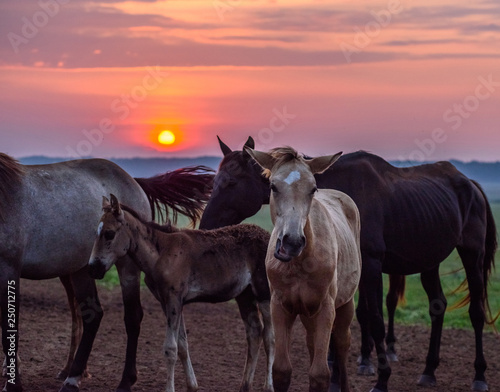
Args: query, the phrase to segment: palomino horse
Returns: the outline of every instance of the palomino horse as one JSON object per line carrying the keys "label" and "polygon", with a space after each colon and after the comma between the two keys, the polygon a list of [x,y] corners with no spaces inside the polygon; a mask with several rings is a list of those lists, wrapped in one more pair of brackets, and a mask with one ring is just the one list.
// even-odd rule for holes
{"label": "palomino horse", "polygon": [[[385,331],[382,310],[382,273],[391,274],[391,287],[387,303],[390,316],[397,302],[397,284],[404,283],[403,275],[421,273],[422,284],[428,296],[432,328],[425,369],[418,383],[425,386],[436,385],[435,372],[439,364],[439,352],[444,315],[447,304],[439,278],[439,264],[456,248],[464,265],[469,289],[469,314],[475,333],[475,372],[472,387],[475,391],[488,390],[485,377],[486,363],[483,353],[482,334],[485,321],[492,322],[485,312],[489,311],[487,287],[497,245],[496,227],[487,198],[479,185],[462,174],[447,161],[406,168],[397,168],[375,155],[360,151],[342,156],[327,172],[315,176],[318,188],[337,189],[349,195],[359,208],[361,220],[361,246],[363,265],[357,314],[362,336],[360,372],[364,371],[370,363],[370,354],[374,343],[377,350],[378,380],[374,391],[386,391],[391,371],[385,351],[384,338]],[[261,176],[261,170],[246,151],[233,151],[220,141],[224,156],[214,181],[214,190],[202,217],[200,228],[206,229],[236,223],[256,213],[262,205],[269,202],[269,182]],[[395,339],[390,329],[386,340],[389,350]],[[250,137],[246,145],[253,146],[253,141]]]}
{"label": "palomino horse", "polygon": [[270,202],[271,216],[274,226],[266,256],[266,268],[271,290],[271,313],[276,339],[276,357],[273,367],[273,379],[276,392],[286,392],[289,388],[292,370],[289,356],[291,331],[295,318],[299,315],[307,334],[307,344],[310,356],[309,392],[327,392],[330,384],[330,374],[327,357],[330,335],[335,349],[336,362],[333,373],[337,376],[341,392],[350,392],[346,366],[348,350],[350,346],[350,327],[354,314],[354,299],[361,273],[361,258],[359,238],[360,224],[358,209],[350,197],[343,193],[333,190],[318,191],[313,174],[323,172],[337,160],[340,154],[306,160],[291,148],[277,148],[268,153],[247,149],[248,153],[263,167],[270,181],[272,190]]}
{"label": "palomino horse", "polygon": [[170,225],[161,226],[146,221],[132,209],[121,204],[112,194],[110,203],[107,198],[103,199],[103,214],[97,230],[97,235],[89,262],[90,273],[99,280],[111,266],[119,260],[127,257],[145,273],[145,281],[151,291],[160,303],[167,319],[166,337],[163,348],[167,363],[167,392],[174,392],[174,369],[178,354],[186,373],[188,391],[196,391],[198,387],[189,356],[186,334],[182,313],[183,305],[194,302],[224,302],[235,298],[246,330],[248,347],[246,363],[240,392],[250,391],[255,370],[260,344],[263,337],[267,358],[267,375],[263,391],[273,391],[271,369],[274,356],[274,338],[269,309],[270,294],[265,269],[265,259],[269,233],[255,225],[236,225],[212,231],[180,230]]}
{"label": "palomino horse", "polygon": [[[100,305],[94,280],[88,274],[87,265],[95,234],[95,227],[100,217],[100,203],[95,201],[105,193],[114,192],[135,208],[145,218],[151,217],[152,207],[156,201],[163,202],[168,201],[169,206],[186,212],[194,219],[201,210],[213,178],[212,174],[202,174],[202,168],[183,169],[148,179],[134,179],[114,163],[99,159],[79,160],[47,165],[22,165],[8,155],[0,154],[0,298],[3,351],[9,361],[7,368],[9,372],[5,389],[9,391],[22,391],[17,356],[13,355],[17,350],[20,290],[20,277],[37,280],[58,277],[64,282],[70,304],[74,306],[73,333],[78,334],[78,322],[82,322],[83,330],[81,340],[75,339],[78,347],[61,391],[77,391],[102,317],[102,309]],[[140,302],[140,270],[124,258],[117,262],[123,296],[126,328],[128,336],[125,366],[118,391],[129,391],[136,379],[136,358],[137,342],[143,313]],[[154,196],[162,192],[161,200]],[[179,191],[187,193],[180,198]],[[152,199],[153,205],[148,200],[148,193]]]}

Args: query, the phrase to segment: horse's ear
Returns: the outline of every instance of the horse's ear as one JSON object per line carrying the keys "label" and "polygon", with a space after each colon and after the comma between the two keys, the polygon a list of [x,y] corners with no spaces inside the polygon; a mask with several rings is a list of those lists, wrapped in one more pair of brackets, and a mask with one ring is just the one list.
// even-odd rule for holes
{"label": "horse's ear", "polygon": [[105,196],[103,196],[102,201],[102,208],[103,210],[110,209],[111,207],[109,199]]}
{"label": "horse's ear", "polygon": [[223,154],[225,156],[231,152],[233,151],[224,143],[223,143],[219,137],[218,135],[217,138],[219,142],[220,147]]}
{"label": "horse's ear", "polygon": [[273,167],[275,163],[275,159],[269,154],[264,152],[258,151],[251,148],[245,146],[244,151],[248,153],[262,168],[267,170],[270,171]]}
{"label": "horse's ear", "polygon": [[119,201],[115,195],[111,194],[110,196],[110,200],[111,210],[112,211],[114,215],[121,215],[122,213],[122,212]]}
{"label": "horse's ear", "polygon": [[309,166],[313,174],[320,174],[327,170],[327,169],[337,161],[342,154],[340,151],[339,153],[332,155],[318,157],[307,161],[306,162]]}
{"label": "horse's ear", "polygon": [[254,139],[250,136],[249,136],[244,146],[244,147],[248,147],[252,149],[255,149],[255,144]]}

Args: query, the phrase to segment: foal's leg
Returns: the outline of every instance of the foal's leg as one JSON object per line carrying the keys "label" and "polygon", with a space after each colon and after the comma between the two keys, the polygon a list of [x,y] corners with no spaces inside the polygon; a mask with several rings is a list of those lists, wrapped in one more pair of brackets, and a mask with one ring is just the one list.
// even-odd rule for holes
{"label": "foal's leg", "polygon": [[426,366],[421,376],[418,381],[418,385],[429,387],[435,386],[436,382],[435,371],[439,364],[440,345],[445,311],[447,306],[447,301],[442,289],[439,274],[439,266],[429,271],[421,273],[421,282],[427,294],[429,302],[429,312],[432,327],[429,347],[426,362]]}
{"label": "foal's leg", "polygon": [[86,368],[88,360],[96,334],[103,316],[103,311],[99,300],[96,286],[94,280],[90,278],[87,268],[83,269],[71,275],[71,282],[74,289],[75,296],[80,308],[83,324],[83,334],[68,376],[64,382],[63,386],[59,392],[73,392],[79,390],[80,381]]}
{"label": "foal's leg", "polygon": [[[167,365],[167,379],[166,392],[174,392],[175,389],[174,384],[174,378],[175,366],[178,354],[178,345],[179,333],[182,319],[182,305],[180,300],[175,293],[165,292],[167,293],[162,293],[162,307],[167,320],[166,334],[163,347]],[[169,291],[167,287],[165,291]]]}
{"label": "foal's leg", "polygon": [[337,309],[332,334],[330,338],[335,351],[335,359],[330,386],[329,392],[335,392],[339,391],[344,392],[349,392],[350,388],[348,380],[347,365],[348,353],[351,342],[351,332],[350,328],[354,314],[354,299],[351,299],[348,303]]}
{"label": "foal's leg", "polygon": [[178,355],[180,360],[182,364],[186,375],[187,387],[187,392],[194,392],[198,390],[198,386],[197,382],[192,365],[189,353],[188,346],[187,337],[183,315],[181,315],[180,327],[178,339]]}
{"label": "foal's leg", "polygon": [[141,323],[143,316],[143,311],[140,299],[140,270],[132,260],[125,256],[116,263],[119,276],[124,307],[124,319],[127,335],[126,358],[121,380],[116,392],[130,392],[132,386],[137,381],[136,358]]}
{"label": "foal's leg", "polygon": [[271,313],[275,336],[275,358],[272,368],[273,382],[275,392],[286,392],[288,391],[291,379],[292,368],[290,358],[291,330],[297,314],[290,314],[276,301],[271,298]]}
{"label": "foal's leg", "polygon": [[270,307],[270,303],[269,299],[264,301],[259,302],[258,306],[262,316],[264,327],[263,334],[264,346],[267,358],[266,375],[266,380],[264,386],[263,392],[273,392],[272,368],[274,360],[275,354],[275,340],[274,331],[271,319]]}
{"label": "foal's leg", "polygon": [[[72,319],[72,326],[69,351],[66,364],[62,370],[57,374],[57,379],[61,380],[65,380],[68,375],[73,362],[75,353],[81,339],[83,331],[83,325],[82,318],[78,304],[76,301],[74,291],[71,282],[70,276],[61,276],[59,278],[65,289]],[[91,377],[86,367],[83,376],[86,377]]]}
{"label": "foal's leg", "polygon": [[329,343],[335,317],[335,311],[333,299],[327,298],[322,305],[319,313],[312,317],[308,317],[303,315],[300,316],[302,322],[305,327],[307,335],[306,339],[311,361],[311,365],[309,371],[309,392],[328,392],[330,382],[330,372],[327,360]]}
{"label": "foal's leg", "polygon": [[240,388],[240,392],[246,392],[250,391],[253,380],[261,342],[262,338],[263,327],[260,318],[255,298],[249,286],[245,291],[235,298],[237,302],[242,320],[243,320],[245,327],[247,342],[247,355],[242,382]]}

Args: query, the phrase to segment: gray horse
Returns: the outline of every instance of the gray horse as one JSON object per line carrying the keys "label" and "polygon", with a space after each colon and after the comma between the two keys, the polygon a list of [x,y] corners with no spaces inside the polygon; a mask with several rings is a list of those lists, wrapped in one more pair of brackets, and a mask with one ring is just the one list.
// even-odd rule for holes
{"label": "gray horse", "polygon": [[[103,313],[99,300],[95,283],[88,273],[86,266],[92,249],[96,227],[101,215],[100,199],[104,194],[114,193],[129,205],[133,206],[143,219],[150,219],[160,205],[188,215],[195,221],[210,191],[213,177],[204,167],[181,169],[148,179],[134,179],[114,163],[100,159],[77,160],[48,165],[23,165],[7,155],[0,153],[0,299],[3,349],[7,360],[7,381],[4,391],[22,391],[17,354],[19,334],[20,277],[34,280],[60,277],[66,289],[73,316],[73,341],[78,347],[73,361],[71,352],[67,367],[68,373],[60,392],[78,391]],[[117,392],[130,391],[137,378],[136,365],[137,344],[143,312],[140,302],[140,270],[125,257],[116,264],[120,280],[124,305],[125,321],[128,338],[124,371]],[[78,323],[84,326],[80,341]]]}

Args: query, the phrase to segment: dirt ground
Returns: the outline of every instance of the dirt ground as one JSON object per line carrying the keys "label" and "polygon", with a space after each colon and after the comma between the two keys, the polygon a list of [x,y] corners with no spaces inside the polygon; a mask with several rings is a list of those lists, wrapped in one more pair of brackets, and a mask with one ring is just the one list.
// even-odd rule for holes
{"label": "dirt ground", "polygon": [[[21,336],[20,349],[23,384],[26,392],[58,392],[61,383],[54,377],[64,364],[69,342],[70,318],[62,286],[57,279],[38,282],[21,280]],[[232,302],[220,304],[192,304],[185,307],[185,317],[192,361],[201,392],[233,392],[238,390],[245,360],[246,346],[244,330],[236,305]],[[472,331],[445,330],[441,347],[441,364],[437,372],[438,386],[431,389],[416,387],[416,381],[424,367],[429,334],[429,329],[419,326],[405,327],[397,326],[398,344],[400,362],[394,364],[389,386],[391,391],[441,391],[446,392],[469,391],[473,376],[474,340]],[[105,313],[89,363],[92,378],[83,380],[81,391],[103,392],[114,391],[120,379],[124,357],[126,337],[119,289],[109,290],[100,288],[100,294]],[[142,293],[145,314],[139,343],[138,362],[139,379],[132,390],[146,392],[161,391],[165,389],[165,365],[162,355],[165,320],[158,303],[145,287]],[[307,367],[308,363],[303,326],[297,321],[293,336],[292,354],[293,376],[290,392],[308,391]],[[500,340],[488,331],[484,337],[485,354],[489,367],[487,373],[490,391],[500,391]],[[355,321],[352,328],[353,342],[349,362],[351,390],[368,392],[374,384],[375,377],[356,376],[356,360],[359,350],[359,329]],[[263,390],[265,355],[262,347],[253,390]],[[176,387],[178,391],[186,391],[183,371],[179,363],[176,372]]]}

